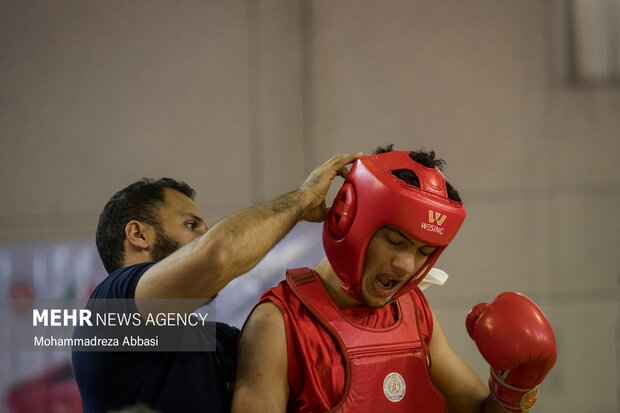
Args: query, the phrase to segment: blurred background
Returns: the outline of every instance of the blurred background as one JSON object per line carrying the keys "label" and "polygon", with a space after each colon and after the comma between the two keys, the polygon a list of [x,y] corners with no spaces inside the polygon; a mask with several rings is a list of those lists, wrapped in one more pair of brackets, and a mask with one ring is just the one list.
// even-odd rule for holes
{"label": "blurred background", "polygon": [[[447,161],[446,174],[465,200],[468,217],[460,233],[436,265],[451,275],[445,286],[428,288],[426,294],[456,351],[486,380],[489,370],[463,327],[469,307],[507,290],[524,292],[542,308],[554,328],[558,346],[558,362],[543,384],[535,412],[618,412],[620,395],[620,222],[620,0],[445,0],[440,2],[411,0],[230,0],[38,1],[4,0],[0,2],[0,293],[3,299],[29,297],[59,298],[86,297],[105,275],[94,246],[94,234],[100,210],[113,193],[141,177],[173,177],[187,182],[198,191],[197,202],[210,226],[226,215],[296,188],[314,168],[338,151],[371,153],[378,145],[395,144],[396,149],[430,148]],[[23,412],[78,411],[67,352],[1,352],[0,387],[2,411]],[[240,327],[261,292],[280,281],[287,266],[312,266],[322,258],[321,225],[301,223],[255,270],[227,286],[217,301],[217,318]]]}

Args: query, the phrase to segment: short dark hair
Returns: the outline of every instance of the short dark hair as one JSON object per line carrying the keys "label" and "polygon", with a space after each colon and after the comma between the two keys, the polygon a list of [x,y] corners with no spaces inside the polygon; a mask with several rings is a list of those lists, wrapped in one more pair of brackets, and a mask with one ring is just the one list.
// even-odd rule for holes
{"label": "short dark hair", "polygon": [[160,229],[158,209],[165,201],[165,189],[169,188],[180,192],[193,200],[196,192],[186,183],[169,178],[162,178],[158,180],[143,178],[119,191],[108,201],[100,215],[96,235],[96,241],[97,249],[106,271],[110,273],[123,266],[124,255],[125,226],[132,220],[138,220]]}
{"label": "short dark hair", "polygon": [[[441,171],[443,172],[445,163],[444,159],[435,159],[435,153],[433,150],[429,151],[423,150],[413,151],[409,152],[409,157],[416,162],[426,167],[431,168],[437,167]],[[418,178],[413,171],[406,169],[401,169],[392,171],[393,174],[408,184],[419,188],[420,186]],[[447,197],[452,200],[458,202],[462,202],[461,198],[457,190],[453,188],[451,184],[447,181]],[[379,154],[389,152],[393,150],[393,143],[384,147],[378,147],[374,153]]]}

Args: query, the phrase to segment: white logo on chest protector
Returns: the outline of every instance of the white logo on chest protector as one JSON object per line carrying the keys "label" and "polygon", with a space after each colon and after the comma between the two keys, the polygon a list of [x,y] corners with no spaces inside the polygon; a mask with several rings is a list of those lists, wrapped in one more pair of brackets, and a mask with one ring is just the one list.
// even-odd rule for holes
{"label": "white logo on chest protector", "polygon": [[387,375],[384,380],[383,385],[383,390],[386,398],[392,402],[398,402],[403,399],[406,389],[406,385],[404,379],[399,373],[393,372]]}

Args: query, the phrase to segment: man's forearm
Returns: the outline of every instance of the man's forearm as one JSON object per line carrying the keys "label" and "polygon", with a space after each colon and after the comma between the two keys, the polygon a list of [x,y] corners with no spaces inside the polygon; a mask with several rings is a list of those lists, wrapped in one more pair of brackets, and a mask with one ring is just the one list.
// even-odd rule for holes
{"label": "man's forearm", "polygon": [[234,278],[248,271],[260,261],[274,245],[284,237],[300,219],[308,202],[306,196],[298,190],[281,196],[270,202],[249,208],[223,219],[199,238],[184,246],[148,270],[136,286],[136,298],[212,298]]}
{"label": "man's forearm", "polygon": [[214,240],[221,255],[224,267],[222,269],[230,279],[248,271],[260,261],[295,225],[301,218],[308,203],[308,198],[300,189],[281,196],[272,201],[246,209],[221,221],[214,226],[203,236],[205,245]]}
{"label": "man's forearm", "polygon": [[259,262],[269,250],[287,234],[300,219],[306,219],[312,221],[322,221],[326,215],[325,198],[332,181],[337,175],[346,176],[346,166],[362,153],[357,154],[338,154],[333,156],[325,163],[313,170],[298,190],[283,195],[270,202],[247,209],[220,222],[203,236],[203,245],[208,246],[210,242],[214,243],[211,247],[215,252],[220,268],[217,276],[219,289],[235,277],[246,272]]}
{"label": "man's forearm", "polygon": [[248,208],[222,220],[200,237],[188,243],[149,269],[141,279],[136,288],[136,298],[207,298],[215,295],[234,278],[248,271],[262,259],[293,227],[301,219],[312,221],[321,221],[326,216],[325,197],[333,179],[338,175],[344,176],[346,165],[362,154],[337,154],[313,171],[299,189],[281,196],[269,202]]}

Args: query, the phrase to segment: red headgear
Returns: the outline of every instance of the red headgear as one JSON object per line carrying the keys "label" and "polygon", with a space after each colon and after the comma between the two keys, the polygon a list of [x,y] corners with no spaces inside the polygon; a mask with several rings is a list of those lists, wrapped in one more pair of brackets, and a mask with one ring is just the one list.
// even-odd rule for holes
{"label": "red headgear", "polygon": [[[465,218],[465,211],[462,203],[450,200],[447,195],[447,180],[437,168],[428,168],[414,161],[407,151],[393,151],[375,155],[365,156],[357,159],[335,199],[324,224],[323,243],[327,257],[336,274],[343,281],[342,290],[361,302],[360,287],[367,247],[371,238],[379,228],[389,225],[395,226],[412,238],[420,242],[437,247],[418,271],[392,298],[397,298],[418,284],[432,268],[439,256],[455,236]],[[411,171],[418,177],[419,187],[407,184],[391,172],[404,169]]]}

